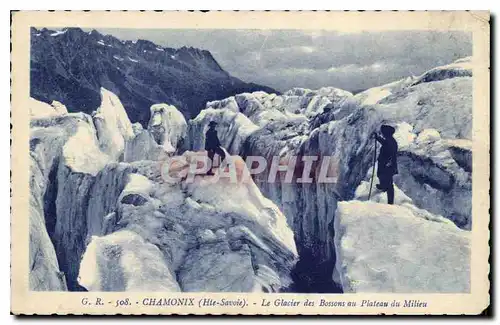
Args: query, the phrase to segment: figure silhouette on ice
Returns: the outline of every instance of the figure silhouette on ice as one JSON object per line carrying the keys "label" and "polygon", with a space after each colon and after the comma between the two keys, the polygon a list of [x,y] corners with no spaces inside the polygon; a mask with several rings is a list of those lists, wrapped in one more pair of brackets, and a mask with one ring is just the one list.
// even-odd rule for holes
{"label": "figure silhouette on ice", "polygon": [[396,141],[393,136],[395,130],[392,126],[386,125],[382,125],[380,129],[382,136],[374,132],[372,136],[382,145],[378,159],[378,165],[377,174],[380,184],[375,185],[378,189],[387,193],[388,204],[394,204],[394,195],[393,176],[398,173],[397,160],[397,156],[398,146]]}
{"label": "figure silhouette on ice", "polygon": [[[221,162],[220,164],[222,167],[222,162],[226,159],[226,155],[224,151],[221,146],[215,127],[218,124],[214,121],[212,121],[208,124],[209,128],[206,133],[205,138],[205,148],[208,152],[208,156],[213,166],[213,159],[215,154],[219,154]],[[210,168],[206,175],[213,175],[211,168]]]}

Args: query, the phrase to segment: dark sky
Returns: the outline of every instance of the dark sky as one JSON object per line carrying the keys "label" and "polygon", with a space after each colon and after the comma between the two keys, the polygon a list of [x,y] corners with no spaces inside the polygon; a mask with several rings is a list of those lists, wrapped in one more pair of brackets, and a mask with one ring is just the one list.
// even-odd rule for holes
{"label": "dark sky", "polygon": [[411,75],[418,75],[433,67],[449,63],[459,58],[472,55],[472,36],[463,32],[403,31],[344,33],[322,30],[225,30],[125,29],[98,29],[101,33],[113,35],[124,40],[147,39],[163,46],[172,47],[191,46],[209,50],[223,68],[231,74],[245,81],[263,84],[282,91],[295,87],[302,87],[315,89],[325,86],[332,86],[352,91],[364,89],[390,82]]}

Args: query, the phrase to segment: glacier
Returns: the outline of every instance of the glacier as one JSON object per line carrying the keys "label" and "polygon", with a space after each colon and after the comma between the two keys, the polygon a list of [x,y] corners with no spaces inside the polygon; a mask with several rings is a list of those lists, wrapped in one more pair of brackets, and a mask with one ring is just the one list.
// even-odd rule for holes
{"label": "glacier", "polygon": [[66,114],[68,113],[67,108],[63,104],[59,102],[54,100],[50,105],[46,103],[38,101],[30,97],[29,101],[29,105],[30,117],[35,118],[55,116]]}
{"label": "glacier", "polygon": [[[181,170],[189,168],[189,160],[200,153],[188,151],[178,156],[178,150],[185,136],[187,125],[182,115],[173,106],[157,105],[150,109],[161,116],[153,114],[147,130],[131,124],[117,96],[101,88],[101,107],[91,115],[80,113],[43,114],[31,120],[30,150],[32,159],[30,245],[30,285],[33,290],[148,291],[192,291],[279,292],[291,284],[290,273],[298,258],[292,231],[287,225],[285,217],[276,206],[262,195],[252,180],[237,184],[212,183],[203,175],[195,175],[195,182],[186,183],[181,177],[174,183],[167,183],[163,176],[165,164],[171,163]],[[240,171],[247,166],[235,155],[232,160],[239,161]]]}
{"label": "glacier", "polygon": [[397,205],[390,205],[372,202],[351,201],[339,203],[335,219],[335,238],[337,253],[337,263],[333,277],[335,281],[340,282],[345,293],[381,293],[385,292],[396,293],[465,293],[470,292],[470,233],[457,227],[451,223],[430,220],[425,218],[428,213],[424,210]]}
{"label": "glacier", "polygon": [[[131,123],[118,97],[107,89],[101,88],[101,105],[93,114],[68,113],[60,103],[46,104],[31,100],[31,165],[30,285],[33,290],[148,291],[315,292],[469,292],[470,231],[472,227],[472,58],[465,58],[448,65],[355,94],[331,86],[315,90],[295,88],[280,95],[263,92],[244,93],[211,102],[196,116],[187,121],[176,107],[167,103],[151,105],[148,125]],[[396,196],[394,206],[387,205],[385,195],[374,188],[368,202],[368,194],[373,168],[374,141],[369,136],[385,122],[396,127],[399,172],[394,179]],[[301,183],[297,173],[288,184],[279,173],[276,182],[269,182],[270,167],[249,179],[241,176],[249,170],[244,160],[252,155],[287,162],[296,157],[329,157],[328,174],[337,180],[333,183],[319,183],[320,163],[312,163],[311,183]],[[236,184],[221,178],[218,182],[200,173],[188,178],[190,164],[205,155],[204,134],[210,121],[216,121],[219,137],[237,171]],[[420,264],[423,276],[415,276]]]}
{"label": "glacier", "polygon": [[[286,225],[285,218],[273,203],[263,197],[254,184],[213,184],[203,175],[197,175],[194,183],[187,184],[182,179],[175,183],[165,183],[162,178],[162,166],[159,162],[142,161],[130,164],[129,173],[113,209],[101,213],[91,234],[90,243],[83,257],[78,278],[80,284],[90,290],[212,291],[226,291],[237,292],[260,291],[276,292],[290,283],[289,274],[297,258],[292,231]],[[106,279],[124,279],[118,284],[110,285]],[[154,287],[154,282],[162,282],[162,286]],[[188,162],[178,168],[188,168]],[[156,262],[149,264],[147,257]],[[131,270],[140,268],[141,272]],[[242,270],[245,274],[243,282]]]}
{"label": "glacier", "polygon": [[[297,265],[305,268],[304,272],[298,271],[299,282],[312,282],[303,290],[316,290],[327,282],[336,263],[335,242],[335,216],[339,202],[353,200],[356,188],[365,180],[367,171],[372,167],[374,144],[369,136],[385,122],[397,126],[397,138],[400,148],[398,159],[400,170],[394,181],[401,193],[412,201],[415,206],[452,221],[458,228],[471,230],[472,132],[472,80],[471,57],[458,60],[452,64],[430,70],[421,76],[412,76],[355,94],[327,87],[317,91],[297,88],[280,95],[261,92],[247,93],[208,103],[206,109],[189,122],[189,140],[191,149],[200,149],[204,139],[202,130],[212,120],[217,121],[222,145],[231,153],[246,156],[263,156],[270,162],[275,155],[284,161],[294,156],[334,157],[331,167],[338,179],[336,184],[267,182],[269,170],[255,177],[255,181],[264,195],[273,201],[282,210],[294,231],[301,261]],[[322,274],[315,277],[322,278],[317,286],[308,274],[310,263],[315,263]],[[319,172],[316,165],[311,174],[317,176]],[[339,290],[336,282],[331,289]]]}
{"label": "glacier", "polygon": [[101,105],[93,114],[93,122],[95,126],[100,147],[103,152],[107,154],[113,159],[118,159],[123,152],[127,141],[133,138],[134,134],[131,122],[130,122],[123,106],[117,96],[111,92],[101,87]]}
{"label": "glacier", "polygon": [[158,143],[163,146],[166,152],[173,153],[178,149],[183,149],[183,142],[186,136],[187,128],[187,123],[182,113],[174,106],[166,104],[155,104],[151,106],[151,117],[148,125],[148,129]]}

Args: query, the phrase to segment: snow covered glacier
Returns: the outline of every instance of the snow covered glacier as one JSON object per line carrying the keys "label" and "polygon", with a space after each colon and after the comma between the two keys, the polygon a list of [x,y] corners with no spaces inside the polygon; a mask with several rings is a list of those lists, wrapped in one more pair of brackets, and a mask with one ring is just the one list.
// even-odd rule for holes
{"label": "snow covered glacier", "polygon": [[51,106],[33,101],[30,140],[31,168],[30,285],[33,290],[156,291],[225,291],[244,292],[253,291],[276,292],[291,285],[290,272],[298,258],[292,231],[286,224],[285,216],[272,202],[264,197],[252,181],[237,184],[211,183],[202,175],[196,175],[193,182],[188,183],[181,177],[175,182],[167,182],[163,174],[166,162],[171,162],[177,171],[187,168],[190,159],[198,153],[186,152],[180,156],[173,155],[172,147],[181,143],[186,131],[183,117],[173,121],[164,117],[177,116],[175,108],[165,105],[152,107],[151,128],[146,130],[131,124],[118,98],[107,90],[101,89],[102,105],[92,116],[83,113],[51,112]]}
{"label": "snow covered glacier", "polygon": [[[411,201],[414,207],[435,216],[432,220],[448,220],[452,222],[451,230],[471,230],[472,136],[472,78],[471,57],[458,60],[452,64],[435,68],[417,77],[410,77],[362,92],[355,95],[332,87],[318,90],[294,89],[279,96],[262,92],[247,93],[208,103],[207,108],[189,122],[188,134],[190,149],[200,149],[204,140],[202,131],[211,120],[217,121],[222,144],[230,153],[243,156],[263,156],[270,162],[275,155],[285,161],[294,156],[334,157],[330,167],[338,181],[333,184],[314,182],[310,184],[299,183],[267,182],[269,170],[255,177],[255,181],[264,195],[276,203],[283,212],[294,231],[301,261],[296,265],[302,270],[295,270],[299,281],[320,281],[320,287],[333,272],[333,265],[343,265],[347,260],[335,261],[345,255],[339,254],[336,217],[339,203],[355,199],[357,186],[366,185],[365,176],[373,164],[374,142],[369,136],[385,122],[397,127],[396,137],[400,148],[398,160],[400,173],[394,178],[400,192]],[[456,289],[467,291],[468,277],[464,275]],[[312,270],[306,264],[316,264],[316,279],[312,279],[306,274]],[[449,290],[436,286],[427,286],[424,290],[433,291]],[[465,248],[460,251],[467,262],[469,250]],[[411,215],[402,210],[388,215]],[[468,240],[466,235],[460,242],[467,246]],[[465,262],[463,274],[467,274],[469,265]],[[406,245],[418,245],[416,241],[409,240]],[[312,175],[318,176],[318,168],[313,168]],[[390,236],[389,226],[382,235]],[[340,281],[333,281],[349,292]]]}
{"label": "snow covered glacier", "polygon": [[[229,291],[382,292],[468,292],[470,251],[472,160],[472,72],[469,57],[414,77],[410,77],[355,94],[331,86],[315,90],[296,88],[279,95],[262,92],[245,93],[210,103],[194,118],[187,121],[175,107],[167,104],[152,105],[148,127],[130,123],[118,98],[107,90],[101,89],[102,106],[93,114],[67,113],[61,103],[43,104],[33,100],[30,145],[32,161],[32,225],[46,224],[43,229],[32,227],[30,252],[32,288],[38,290],[92,290]],[[241,173],[248,168],[241,158],[260,155],[268,161],[288,162],[294,157],[330,157],[327,174],[337,180],[332,183],[319,183],[320,163],[312,163],[311,183],[299,183],[300,173],[294,173],[291,183],[285,183],[281,174],[276,182],[269,182],[270,168],[243,183],[214,182],[200,174],[187,181],[188,164],[204,154],[204,134],[209,121],[216,121],[220,140]],[[383,123],[393,124],[397,130],[399,174],[395,178],[396,206],[386,205],[385,194],[375,191],[367,203],[375,143],[369,136]],[[182,176],[172,181],[165,177],[165,164],[170,167],[166,175]],[[299,162],[295,167],[299,171],[305,167]]]}

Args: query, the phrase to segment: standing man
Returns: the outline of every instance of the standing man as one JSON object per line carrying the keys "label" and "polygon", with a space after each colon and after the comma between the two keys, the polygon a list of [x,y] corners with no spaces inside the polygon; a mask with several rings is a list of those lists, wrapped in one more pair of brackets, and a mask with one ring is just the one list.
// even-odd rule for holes
{"label": "standing man", "polygon": [[397,156],[398,146],[396,141],[393,136],[395,129],[388,125],[382,125],[380,129],[382,136],[381,136],[374,132],[372,136],[382,145],[378,159],[378,165],[377,176],[379,179],[380,184],[375,185],[378,189],[387,193],[388,204],[394,204],[394,193],[393,176],[398,173],[397,162]]}
{"label": "standing man", "polygon": [[[212,121],[208,124],[209,128],[206,133],[205,138],[205,148],[208,152],[208,156],[213,166],[213,159],[215,154],[219,155],[221,159],[220,165],[222,165],[222,162],[225,160],[226,156],[224,151],[221,147],[219,139],[215,127],[218,124],[214,121]],[[214,175],[211,168],[210,168],[206,175]]]}

